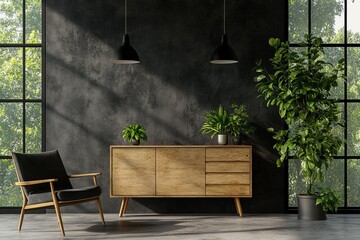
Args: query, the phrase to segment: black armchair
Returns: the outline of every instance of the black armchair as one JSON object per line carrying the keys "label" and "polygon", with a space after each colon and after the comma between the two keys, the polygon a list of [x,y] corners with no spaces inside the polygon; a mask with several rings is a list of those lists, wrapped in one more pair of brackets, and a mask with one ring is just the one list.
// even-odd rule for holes
{"label": "black armchair", "polygon": [[[105,226],[105,222],[102,209],[100,197],[101,193],[101,188],[98,186],[96,177],[102,174],[98,173],[80,174],[72,175],[68,175],[65,169],[58,151],[57,150],[34,154],[14,153],[12,154],[19,182],[14,183],[22,188],[23,204],[19,221],[18,230],[20,231],[22,226],[25,210],[39,208],[49,207],[54,206],[61,232],[65,237],[65,233],[61,216],[60,207],[69,205],[78,204],[91,201],[96,201],[102,222]],[[69,178],[78,178],[80,177],[93,177],[94,186],[79,188],[73,188]]]}

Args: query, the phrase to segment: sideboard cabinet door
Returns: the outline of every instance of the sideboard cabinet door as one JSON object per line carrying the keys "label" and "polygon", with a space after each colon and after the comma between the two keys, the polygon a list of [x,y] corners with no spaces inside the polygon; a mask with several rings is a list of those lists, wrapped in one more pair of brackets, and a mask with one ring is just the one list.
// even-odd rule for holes
{"label": "sideboard cabinet door", "polygon": [[166,148],[156,148],[156,195],[161,196],[205,196],[205,148],[183,148],[179,147],[173,148],[170,147]]}
{"label": "sideboard cabinet door", "polygon": [[112,196],[155,196],[155,148],[128,148],[112,148],[111,182],[112,183],[111,190]]}

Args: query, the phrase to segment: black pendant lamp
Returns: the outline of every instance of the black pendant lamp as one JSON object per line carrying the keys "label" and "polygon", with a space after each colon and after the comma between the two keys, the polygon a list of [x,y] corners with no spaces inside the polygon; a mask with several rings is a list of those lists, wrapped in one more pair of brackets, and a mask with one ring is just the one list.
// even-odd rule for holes
{"label": "black pendant lamp", "polygon": [[234,50],[229,46],[227,36],[225,32],[225,0],[224,1],[224,14],[223,25],[224,31],[222,37],[221,44],[214,52],[210,60],[210,63],[215,64],[231,64],[238,63],[238,59]]}
{"label": "black pendant lamp", "polygon": [[133,47],[130,44],[129,34],[127,32],[127,0],[125,0],[125,33],[123,37],[123,41],[122,45],[118,50],[118,59],[114,60],[113,61],[114,64],[135,64],[140,63],[139,57],[137,53]]}

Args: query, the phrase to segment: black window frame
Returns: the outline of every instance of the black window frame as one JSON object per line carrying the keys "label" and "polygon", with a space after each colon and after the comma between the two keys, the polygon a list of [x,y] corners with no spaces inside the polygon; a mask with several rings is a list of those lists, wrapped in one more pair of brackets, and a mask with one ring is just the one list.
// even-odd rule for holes
{"label": "black window frame", "polygon": [[[356,160],[360,161],[360,156],[348,156],[348,149],[347,145],[348,135],[348,103],[360,103],[360,99],[348,99],[348,85],[346,81],[344,83],[344,99],[341,99],[337,102],[343,103],[344,107],[344,141],[345,139],[344,148],[344,155],[334,157],[335,161],[337,159],[344,160],[344,206],[338,208],[338,213],[360,213],[360,206],[356,207],[349,207],[348,204],[348,160]],[[348,43],[347,35],[347,20],[348,0],[344,0],[344,42],[332,44],[333,43],[325,43],[321,45],[324,47],[340,47],[344,49],[345,72],[345,76],[347,76],[348,53],[348,48],[355,47],[360,47],[360,43]],[[292,213],[297,212],[298,208],[289,206],[289,166],[288,161],[293,159],[289,156],[287,161],[285,163],[285,206],[286,211]],[[291,43],[289,39],[289,0],[285,0],[285,17],[286,21],[285,28],[285,38],[289,43],[289,47],[300,47],[300,44],[296,43]],[[308,27],[308,34],[311,34],[312,21],[311,16],[312,4],[313,0],[308,0]]]}
{"label": "black window frame", "polygon": [[[22,152],[26,152],[26,103],[41,103],[41,151],[46,151],[46,24],[45,26],[46,18],[46,0],[41,0],[41,43],[32,44],[30,43],[26,43],[26,4],[27,0],[22,0],[22,35],[22,43],[0,43],[0,48],[22,48],[22,92],[22,99],[0,99],[0,103],[22,103],[22,139]],[[41,99],[26,99],[26,50],[29,48],[41,48]],[[4,206],[0,206],[0,213],[17,213],[21,211],[21,206],[15,207]],[[12,156],[6,156],[0,155],[0,159],[12,159]],[[45,209],[40,209],[42,210],[36,212],[45,212]]]}

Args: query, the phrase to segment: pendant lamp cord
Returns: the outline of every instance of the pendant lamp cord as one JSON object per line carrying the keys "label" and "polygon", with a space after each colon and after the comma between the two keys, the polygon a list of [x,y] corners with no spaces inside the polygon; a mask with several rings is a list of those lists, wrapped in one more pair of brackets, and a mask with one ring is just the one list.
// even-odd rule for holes
{"label": "pendant lamp cord", "polygon": [[127,0],[125,0],[125,34],[127,34]]}
{"label": "pendant lamp cord", "polygon": [[225,24],[225,13],[226,15],[225,8],[225,0],[224,1],[224,7],[223,12],[224,10],[223,17],[224,17],[223,21],[224,19],[223,24],[224,29],[223,30],[224,32],[223,32],[225,36],[225,27],[226,27]]}

